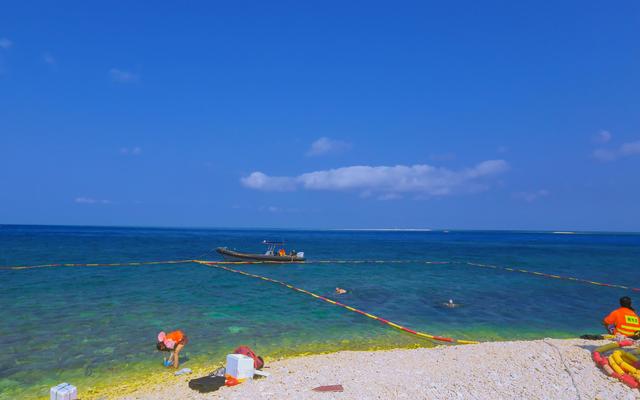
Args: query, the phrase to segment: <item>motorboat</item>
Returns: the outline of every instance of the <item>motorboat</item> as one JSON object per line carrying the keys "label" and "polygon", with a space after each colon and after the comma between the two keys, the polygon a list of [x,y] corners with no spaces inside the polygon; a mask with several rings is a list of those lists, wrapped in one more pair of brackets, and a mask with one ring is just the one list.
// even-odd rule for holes
{"label": "motorboat", "polygon": [[273,241],[263,240],[262,244],[268,247],[264,254],[251,253],[247,253],[224,247],[215,248],[217,252],[222,255],[225,260],[232,261],[253,261],[276,262],[301,262],[305,261],[304,252],[292,251],[288,252],[285,250],[283,241]]}

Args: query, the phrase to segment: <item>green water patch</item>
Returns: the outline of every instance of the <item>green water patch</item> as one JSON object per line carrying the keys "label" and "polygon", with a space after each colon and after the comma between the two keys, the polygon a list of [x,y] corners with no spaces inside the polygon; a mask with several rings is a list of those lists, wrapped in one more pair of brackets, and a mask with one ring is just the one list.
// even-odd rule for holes
{"label": "green water patch", "polygon": [[[179,381],[171,375],[176,370],[162,366],[163,353],[155,353],[147,359],[141,360],[129,356],[102,363],[89,363],[82,368],[78,368],[55,371],[23,371],[14,375],[9,379],[0,380],[0,399],[41,399],[48,396],[49,388],[61,382],[70,382],[79,388],[80,396],[83,400],[116,398],[147,386]],[[269,363],[279,359],[348,350],[353,351],[371,351],[407,348],[433,347],[444,343],[430,341],[399,331],[378,326],[372,328],[377,334],[368,336],[356,333],[337,335],[333,332],[327,332],[327,338],[308,341],[308,337],[293,335],[270,340],[264,338],[250,345]],[[236,345],[246,344],[241,342],[231,345],[233,339],[229,338],[229,346],[195,346],[187,345],[183,354],[182,366],[192,368],[194,378],[210,372],[223,365],[226,355],[231,352]],[[472,328],[469,332],[457,332],[465,337],[479,339],[483,341],[496,340],[516,340],[539,339],[543,337],[567,338],[576,336],[567,332],[555,331],[525,332],[513,329],[498,329],[485,326]]]}

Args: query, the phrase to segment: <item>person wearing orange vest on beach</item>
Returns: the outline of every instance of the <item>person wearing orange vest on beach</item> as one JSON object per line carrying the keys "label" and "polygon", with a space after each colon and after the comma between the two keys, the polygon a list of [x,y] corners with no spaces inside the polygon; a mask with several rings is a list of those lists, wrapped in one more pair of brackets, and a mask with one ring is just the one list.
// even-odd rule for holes
{"label": "person wearing orange vest on beach", "polygon": [[177,369],[179,366],[179,355],[181,351],[188,342],[187,336],[180,330],[176,330],[168,333],[162,332],[159,333],[157,339],[157,350],[171,352],[170,356],[164,366],[172,366]]}
{"label": "person wearing orange vest on beach", "polygon": [[617,335],[619,334],[628,337],[632,337],[636,335],[636,333],[640,331],[640,319],[631,305],[631,299],[625,295],[624,297],[620,298],[620,305],[621,307],[611,312],[608,316],[604,318],[603,323],[610,333]]}

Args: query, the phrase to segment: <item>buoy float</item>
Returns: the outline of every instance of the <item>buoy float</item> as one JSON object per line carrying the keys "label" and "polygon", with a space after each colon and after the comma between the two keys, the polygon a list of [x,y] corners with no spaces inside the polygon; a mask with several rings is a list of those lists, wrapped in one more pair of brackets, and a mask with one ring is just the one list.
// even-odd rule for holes
{"label": "buoy float", "polygon": [[[620,348],[634,345],[634,341],[626,339],[619,342],[613,342],[599,347],[592,352],[592,358],[596,365],[600,367],[606,375],[617,379],[629,387],[635,389],[640,387],[640,360],[634,355]],[[605,353],[614,350],[609,356],[605,355]]]}

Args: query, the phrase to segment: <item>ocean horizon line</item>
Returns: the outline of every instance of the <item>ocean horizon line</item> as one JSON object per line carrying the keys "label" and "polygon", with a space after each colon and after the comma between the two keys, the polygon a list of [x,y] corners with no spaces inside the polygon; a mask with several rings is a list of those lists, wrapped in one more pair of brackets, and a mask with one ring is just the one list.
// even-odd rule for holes
{"label": "ocean horizon line", "polygon": [[268,231],[306,231],[329,232],[333,231],[338,232],[342,231],[347,232],[422,232],[424,233],[431,232],[435,233],[494,232],[498,233],[503,232],[528,234],[541,233],[569,235],[602,234],[640,234],[640,231],[612,230],[591,230],[569,229],[529,229],[523,228],[517,229],[495,228],[432,228],[402,227],[380,227],[368,228],[346,227],[341,228],[289,227],[250,226],[244,227],[240,226],[236,227],[230,226],[188,226],[152,225],[124,225],[118,224],[110,225],[88,224],[35,224],[13,223],[0,223],[0,229],[3,227],[41,227],[64,228],[96,228],[119,229],[146,229],[169,230],[236,230],[245,231],[249,230]]}

